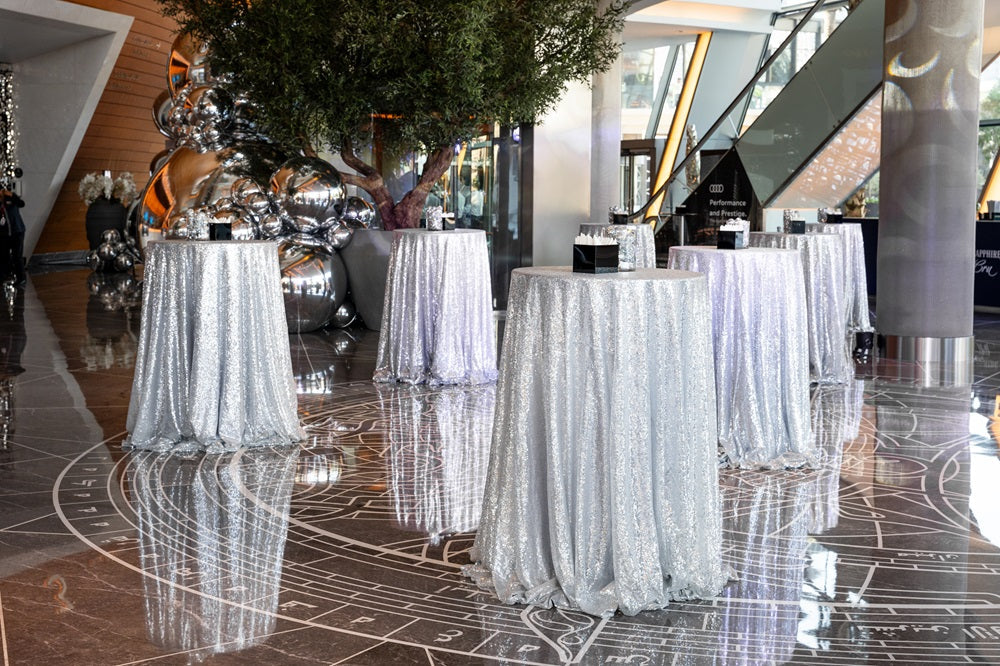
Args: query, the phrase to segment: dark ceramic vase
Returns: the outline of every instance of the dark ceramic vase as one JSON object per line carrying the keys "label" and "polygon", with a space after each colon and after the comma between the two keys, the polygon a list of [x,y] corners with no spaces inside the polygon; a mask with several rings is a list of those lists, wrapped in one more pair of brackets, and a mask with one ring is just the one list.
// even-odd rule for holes
{"label": "dark ceramic vase", "polygon": [[86,233],[90,250],[96,250],[101,243],[101,236],[105,230],[114,229],[118,231],[121,236],[121,240],[124,240],[126,213],[126,209],[118,200],[111,200],[101,197],[96,200],[88,207],[86,215]]}

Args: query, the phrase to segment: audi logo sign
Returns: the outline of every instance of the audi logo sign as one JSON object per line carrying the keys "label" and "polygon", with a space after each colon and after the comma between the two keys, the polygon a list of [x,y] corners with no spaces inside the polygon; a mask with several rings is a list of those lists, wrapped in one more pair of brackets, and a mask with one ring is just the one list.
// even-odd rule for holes
{"label": "audi logo sign", "polygon": [[724,189],[723,184],[709,184],[709,194],[719,194],[723,193]]}

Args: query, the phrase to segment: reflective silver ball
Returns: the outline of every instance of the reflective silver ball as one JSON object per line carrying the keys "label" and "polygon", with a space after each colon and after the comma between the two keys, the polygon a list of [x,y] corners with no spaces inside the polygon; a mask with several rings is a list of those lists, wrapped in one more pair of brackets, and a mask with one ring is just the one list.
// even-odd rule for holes
{"label": "reflective silver ball", "polygon": [[171,128],[171,115],[174,108],[173,100],[168,90],[163,92],[154,100],[152,111],[154,122],[158,130],[165,136],[169,137],[173,135]]}
{"label": "reflective silver ball", "polygon": [[346,200],[342,208],[341,215],[341,221],[352,228],[370,228],[376,219],[376,211],[374,206],[366,200],[356,196],[349,196]]}
{"label": "reflective silver ball", "polygon": [[224,130],[233,122],[234,100],[231,94],[223,88],[217,87],[205,86],[196,88],[188,95],[186,103],[192,111],[192,117],[195,121],[204,122],[211,121],[215,122],[219,130]]}
{"label": "reflective silver ball", "polygon": [[164,150],[158,153],[150,160],[149,171],[150,176],[160,169],[170,155],[170,151]]}
{"label": "reflective silver ball", "polygon": [[254,221],[247,216],[243,216],[235,220],[231,226],[232,240],[255,240],[260,238],[258,226]]}
{"label": "reflective silver ball", "polygon": [[258,190],[243,193],[237,200],[240,205],[259,216],[267,214],[271,209],[271,201],[267,194]]}
{"label": "reflective silver ball", "polygon": [[127,254],[119,254],[114,260],[114,265],[116,269],[123,272],[131,269],[134,264],[133,258]]}
{"label": "reflective silver ball", "polygon": [[196,38],[189,33],[185,33],[177,36],[172,45],[168,61],[167,81],[170,94],[176,97],[179,90],[189,84],[201,85],[210,82],[213,78],[208,68],[207,59],[209,52],[209,44]]}
{"label": "reflective silver ball", "polygon": [[341,222],[337,222],[325,231],[324,235],[327,241],[336,249],[341,249],[348,245],[352,238],[354,230]]}
{"label": "reflective silver ball", "polygon": [[113,245],[106,242],[100,245],[97,250],[97,254],[100,259],[106,261],[112,261],[117,255]]}
{"label": "reflective silver ball", "polygon": [[99,271],[103,269],[104,262],[99,256],[96,250],[88,253],[87,262],[92,271]]}
{"label": "reflective silver ball", "polygon": [[307,332],[321,328],[331,321],[344,300],[347,292],[347,273],[339,255],[317,248],[312,248],[288,241],[282,241],[278,247],[282,289],[284,297],[287,327],[290,332]]}
{"label": "reflective silver ball", "polygon": [[284,222],[280,215],[272,213],[263,216],[260,220],[260,231],[262,236],[266,238],[274,238],[282,234],[284,227]]}
{"label": "reflective silver ball", "polygon": [[168,131],[172,136],[177,137],[183,133],[183,129],[188,127],[190,123],[189,114],[189,110],[184,107],[183,103],[178,103],[171,107],[167,113],[166,120],[166,126]]}
{"label": "reflective silver ball", "polygon": [[234,205],[223,205],[213,210],[211,214],[211,223],[224,224],[232,226],[240,221],[242,211]]}
{"label": "reflective silver ball", "polygon": [[122,240],[119,231],[115,229],[107,229],[102,232],[101,237],[101,243],[107,243],[114,244],[119,242]]}
{"label": "reflective silver ball", "polygon": [[345,328],[354,322],[357,317],[356,309],[351,301],[345,300],[335,312],[331,322],[336,328]]}
{"label": "reflective silver ball", "polygon": [[306,228],[315,229],[325,220],[337,214],[337,208],[343,204],[346,193],[340,175],[332,165],[318,158],[308,157],[295,157],[285,162],[273,175],[270,184],[271,191],[287,216],[293,219],[298,230],[302,231]]}
{"label": "reflective silver ball", "polygon": [[[151,178],[139,200],[139,236],[143,249],[149,241],[163,239],[185,211],[202,205],[205,198],[212,197],[212,202],[229,192],[219,181],[224,179],[222,173],[213,173],[221,166],[222,154],[211,152],[200,153],[186,146],[173,151],[164,163]],[[183,237],[175,233],[174,237]]]}

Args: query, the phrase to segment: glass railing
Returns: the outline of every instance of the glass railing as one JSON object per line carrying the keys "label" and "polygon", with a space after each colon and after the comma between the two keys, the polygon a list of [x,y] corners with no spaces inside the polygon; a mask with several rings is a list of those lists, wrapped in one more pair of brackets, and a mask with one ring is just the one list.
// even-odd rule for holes
{"label": "glass railing", "polygon": [[[799,10],[776,14],[772,42],[781,39],[780,44],[769,49],[759,70],[709,129],[675,166],[665,184],[654,193],[646,204],[631,215],[632,219],[658,218],[657,231],[667,222],[670,214],[663,211],[672,211],[686,199],[693,189],[685,177],[685,169],[698,159],[704,146],[732,145],[745,133],[749,121],[761,116],[778,94],[835,30],[847,15],[844,0],[819,0]],[[659,203],[658,210],[652,210],[655,203]]]}

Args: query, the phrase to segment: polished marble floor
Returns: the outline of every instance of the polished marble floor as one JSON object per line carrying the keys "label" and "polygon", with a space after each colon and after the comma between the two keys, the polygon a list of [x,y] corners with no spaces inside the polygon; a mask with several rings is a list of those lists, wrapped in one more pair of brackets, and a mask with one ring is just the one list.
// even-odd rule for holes
{"label": "polished marble floor", "polygon": [[856,382],[814,392],[812,429],[828,456],[821,470],[776,472],[722,471],[726,558],[739,575],[717,599],[675,604],[665,610],[603,620],[581,614],[499,604],[460,576],[476,526],[485,476],[494,394],[492,387],[434,389],[374,386],[370,381],[378,335],[359,329],[294,336],[292,344],[300,411],[310,439],[297,450],[254,450],[210,457],[121,452],[138,327],[138,291],[127,278],[98,285],[83,270],[32,275],[27,291],[0,303],[0,641],[3,664],[632,664],[997,664],[1000,652],[1000,316],[977,319],[976,384],[959,389],[925,388],[905,379],[907,368],[879,362],[859,365]]}

